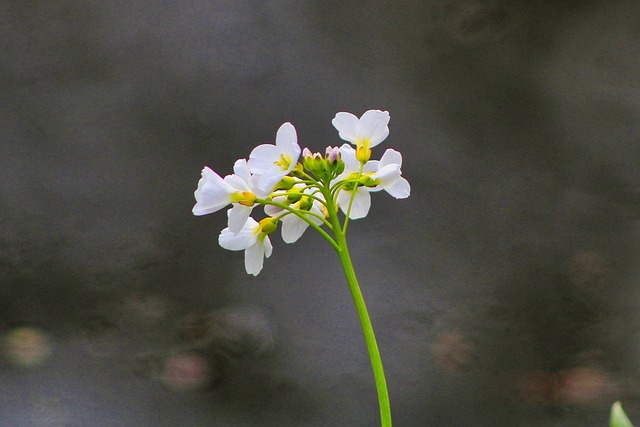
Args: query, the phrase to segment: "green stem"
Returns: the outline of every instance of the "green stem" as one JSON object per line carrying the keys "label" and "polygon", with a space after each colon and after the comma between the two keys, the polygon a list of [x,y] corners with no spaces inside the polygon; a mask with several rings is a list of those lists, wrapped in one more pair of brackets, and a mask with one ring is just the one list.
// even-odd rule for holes
{"label": "green stem", "polygon": [[336,249],[344,270],[355,305],[364,335],[372,366],[378,397],[380,411],[381,427],[391,427],[392,425],[390,405],[388,391],[382,362],[380,354],[370,318],[365,303],[364,298],[360,289],[352,263],[349,252],[344,232],[340,226],[339,221],[332,202],[329,202],[330,219],[332,223],[337,246],[341,249]]}
{"label": "green stem", "polygon": [[317,231],[339,252],[340,248],[334,240],[319,226],[312,221],[303,213],[296,209],[294,209],[287,205],[269,200],[263,199],[256,199],[255,202],[259,204],[266,205],[273,205],[285,210],[297,216],[309,224],[313,228]]}
{"label": "green stem", "polygon": [[[348,208],[346,212],[346,217],[344,221],[342,230],[342,234],[346,235],[347,228],[350,217],[350,214],[352,206],[358,187],[358,185],[356,185],[353,190],[349,201]],[[358,181],[362,175],[364,164],[365,163],[361,163],[357,177]]]}

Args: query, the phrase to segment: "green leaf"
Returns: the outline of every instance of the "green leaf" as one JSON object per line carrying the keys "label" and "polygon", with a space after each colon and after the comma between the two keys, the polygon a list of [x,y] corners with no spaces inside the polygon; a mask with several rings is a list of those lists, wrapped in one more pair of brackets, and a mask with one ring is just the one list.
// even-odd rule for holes
{"label": "green leaf", "polygon": [[633,427],[633,425],[628,418],[625,413],[619,401],[617,401],[612,405],[610,419],[610,427]]}

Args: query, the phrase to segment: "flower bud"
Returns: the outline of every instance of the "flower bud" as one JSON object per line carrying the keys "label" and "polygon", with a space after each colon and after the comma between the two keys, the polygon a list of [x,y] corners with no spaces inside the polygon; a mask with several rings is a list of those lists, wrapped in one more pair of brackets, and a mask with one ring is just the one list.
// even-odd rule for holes
{"label": "flower bud", "polygon": [[278,220],[275,218],[268,217],[263,219],[259,222],[259,226],[258,229],[260,230],[260,234],[262,234],[267,235],[273,233],[277,228],[277,226]]}
{"label": "flower bud", "polygon": [[313,206],[313,202],[314,202],[313,198],[307,196],[303,196],[298,206],[301,211],[310,211]]}
{"label": "flower bud", "polygon": [[326,158],[327,162],[331,163],[335,163],[341,159],[341,155],[340,152],[339,147],[332,147],[330,146],[326,148]]}
{"label": "flower bud", "polygon": [[313,157],[313,153],[306,147],[305,147],[302,152],[303,161],[306,158]]}
{"label": "flower bud", "polygon": [[344,163],[341,158],[339,147],[332,147],[330,146],[326,148],[326,154],[325,156],[327,171],[329,174],[338,175],[343,172],[345,167]]}
{"label": "flower bud", "polygon": [[360,161],[360,163],[364,164],[364,163],[368,162],[372,154],[371,149],[366,146],[362,145],[358,145],[356,149],[356,159]]}
{"label": "flower bud", "polygon": [[307,147],[303,151],[303,164],[305,169],[315,174],[319,171],[324,169],[324,161],[319,153],[312,153]]}
{"label": "flower bud", "polygon": [[285,176],[276,186],[273,190],[290,190],[294,186],[297,181],[293,177],[289,176]]}
{"label": "flower bud", "polygon": [[305,178],[304,169],[303,164],[299,163],[296,163],[296,164],[290,173],[291,176],[299,178]]}
{"label": "flower bud", "polygon": [[288,204],[294,203],[298,201],[302,198],[302,192],[303,191],[298,188],[293,188],[287,192],[290,193],[286,195],[286,200]]}
{"label": "flower bud", "polygon": [[326,161],[319,152],[313,153],[309,150],[306,147],[303,151],[303,164],[306,170],[310,172],[314,175],[319,179],[322,179],[326,177],[326,172],[327,168]]}
{"label": "flower bud", "polygon": [[379,180],[371,177],[370,175],[364,175],[360,177],[359,182],[361,184],[364,186],[369,187],[375,187],[379,184]]}

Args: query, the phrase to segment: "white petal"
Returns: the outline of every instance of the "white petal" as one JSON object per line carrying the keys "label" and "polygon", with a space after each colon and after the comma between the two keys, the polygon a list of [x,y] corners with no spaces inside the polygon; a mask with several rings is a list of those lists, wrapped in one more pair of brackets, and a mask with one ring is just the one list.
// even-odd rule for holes
{"label": "white petal", "polygon": [[276,146],[271,144],[261,144],[254,148],[249,156],[248,165],[249,169],[252,174],[261,174],[269,171],[276,167],[275,162],[280,160],[280,154]]}
{"label": "white petal", "polygon": [[276,184],[282,180],[287,173],[280,170],[275,170],[262,174],[254,175],[254,184],[258,193],[263,194],[270,194],[273,190]]}
{"label": "white petal", "polygon": [[246,159],[238,159],[234,164],[233,170],[235,175],[243,179],[247,183],[251,183],[251,175]]}
{"label": "white petal", "polygon": [[362,115],[359,122],[361,135],[359,137],[368,139],[370,148],[377,145],[386,139],[389,133],[388,125],[390,118],[388,111],[373,110],[369,110]]}
{"label": "white petal", "polygon": [[223,179],[216,173],[206,166],[202,171],[202,176],[198,183],[198,187],[194,193],[195,198],[197,202],[192,211],[194,215],[203,215],[215,212],[227,206],[230,202],[230,194],[235,191],[229,184],[225,183]]}
{"label": "white petal", "polygon": [[241,231],[246,224],[252,210],[252,207],[245,206],[240,204],[234,204],[228,215],[228,228],[232,233],[237,234]]}
{"label": "white petal", "polygon": [[405,178],[401,177],[390,186],[384,188],[390,195],[398,199],[403,199],[409,197],[410,193],[410,184]]}
{"label": "white petal", "polygon": [[221,233],[219,237],[219,243],[221,247],[230,250],[243,250],[253,245],[257,240],[257,234],[255,230],[259,225],[253,218],[249,218],[240,232],[235,234],[228,229],[230,228],[225,228]]}
{"label": "white petal", "polygon": [[[359,219],[364,217],[367,215],[371,205],[371,197],[369,191],[361,187],[356,190],[356,192],[352,204],[349,216],[350,219]],[[346,214],[349,207],[349,203],[352,193],[347,191],[340,191],[337,198],[341,210]]]}
{"label": "white petal", "polygon": [[371,160],[364,164],[363,169],[363,174],[370,173],[375,173],[379,170],[380,166],[379,167],[380,162],[376,160]]}
{"label": "white petal", "polygon": [[401,174],[400,166],[396,164],[390,164],[383,167],[373,176],[380,180],[380,185],[385,188],[392,185],[400,178]]}
{"label": "white petal", "polygon": [[346,214],[347,207],[351,196],[351,192],[343,190],[342,190],[338,192],[336,200],[341,210]]}
{"label": "white petal", "polygon": [[251,190],[247,182],[243,178],[239,176],[234,174],[235,175],[228,175],[224,177],[224,182],[231,186],[234,190],[234,192],[242,192],[251,191]]}
{"label": "white petal", "polygon": [[317,225],[319,225],[323,222],[321,218],[324,216],[323,209],[322,211],[323,206],[320,202],[316,201],[315,200],[310,211],[320,216],[321,217],[310,216],[311,221]]}
{"label": "white petal", "polygon": [[373,187],[367,187],[368,191],[371,192],[378,192],[383,190],[386,188],[384,188],[380,185]]}
{"label": "white petal", "polygon": [[361,187],[356,190],[356,194],[354,198],[350,213],[350,219],[357,219],[365,217],[368,213],[371,205],[371,197],[369,191]]}
{"label": "white petal", "polygon": [[245,268],[248,274],[253,274],[251,275],[257,276],[263,267],[265,248],[260,242],[256,242],[256,243],[245,250]]}
{"label": "white petal", "polygon": [[278,215],[283,212],[283,209],[279,207],[272,205],[266,205],[265,204],[264,209],[265,214],[271,217],[274,217]]}
{"label": "white petal", "polygon": [[356,151],[351,145],[347,144],[343,144],[340,148],[341,157],[345,165],[345,171],[342,173],[346,176],[353,172],[358,172],[360,167],[360,163],[356,156]]}
{"label": "white petal", "polygon": [[270,240],[268,236],[265,236],[263,241],[262,243],[264,247],[264,253],[266,258],[268,258],[271,256],[273,248]]}
{"label": "white petal", "polygon": [[387,149],[380,160],[380,168],[390,164],[396,164],[401,167],[402,165],[402,157],[401,153],[395,150],[391,149]]}
{"label": "white petal", "polygon": [[272,190],[272,188],[270,188],[266,190],[261,188],[260,185],[260,176],[258,175],[252,175],[249,184],[249,186],[252,192],[259,198],[265,198],[271,194]]}
{"label": "white petal", "polygon": [[332,122],[333,126],[338,130],[340,138],[355,144],[356,139],[358,139],[358,133],[357,135],[358,125],[358,118],[354,115],[350,113],[346,112],[338,112]]}
{"label": "white petal", "polygon": [[275,144],[278,149],[280,154],[288,155],[291,159],[293,168],[298,159],[301,150],[297,142],[297,136],[295,128],[292,124],[287,122],[282,125],[278,130],[276,136],[276,142]]}
{"label": "white petal", "polygon": [[308,227],[308,223],[300,218],[293,214],[289,214],[281,219],[282,227],[282,238],[285,243],[293,243],[299,239],[307,228]]}

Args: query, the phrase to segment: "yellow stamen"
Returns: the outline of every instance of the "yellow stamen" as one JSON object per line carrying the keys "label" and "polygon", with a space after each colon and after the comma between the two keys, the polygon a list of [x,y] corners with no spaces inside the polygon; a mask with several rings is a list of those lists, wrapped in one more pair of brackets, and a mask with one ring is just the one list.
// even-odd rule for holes
{"label": "yellow stamen", "polygon": [[279,161],[275,161],[274,163],[284,170],[288,170],[288,169],[291,164],[292,160],[290,156],[284,154],[280,154],[280,159]]}

